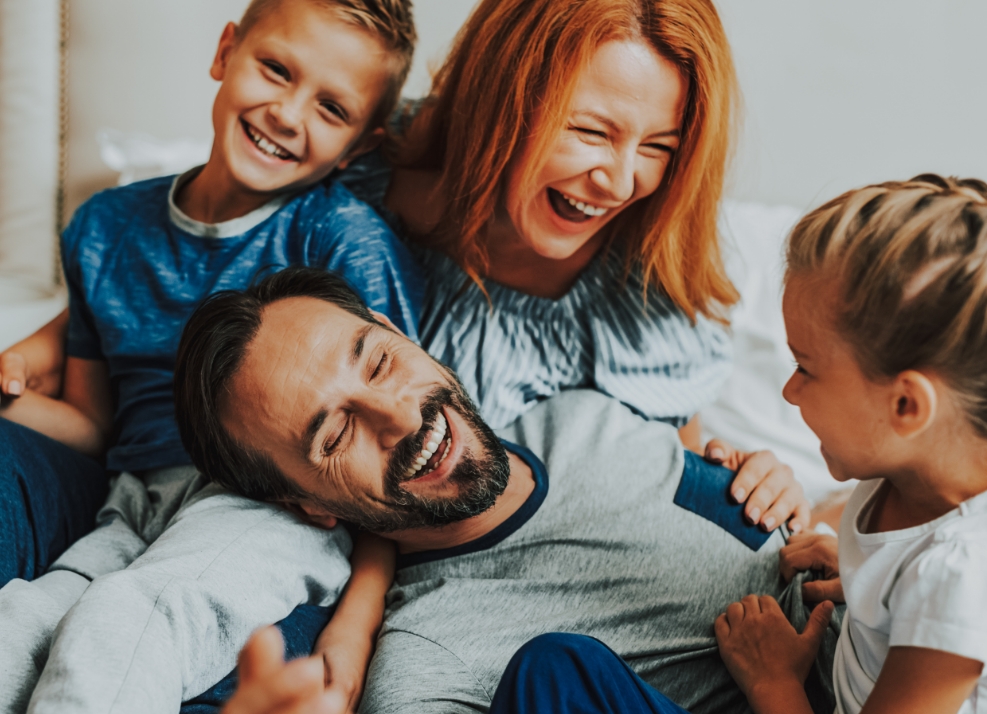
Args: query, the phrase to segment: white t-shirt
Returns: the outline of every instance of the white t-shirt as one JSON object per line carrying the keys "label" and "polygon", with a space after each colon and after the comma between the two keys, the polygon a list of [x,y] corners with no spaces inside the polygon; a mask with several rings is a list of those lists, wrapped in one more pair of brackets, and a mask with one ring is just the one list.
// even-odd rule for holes
{"label": "white t-shirt", "polygon": [[[881,533],[866,533],[874,502],[885,480],[877,479],[860,483],[849,500],[841,522],[839,542],[839,568],[848,607],[834,662],[834,681],[838,714],[859,714],[878,677],[891,646],[908,646],[935,649],[987,663],[987,493],[978,495],[933,522],[903,530]],[[987,676],[982,676],[977,687],[957,714],[987,714]]]}

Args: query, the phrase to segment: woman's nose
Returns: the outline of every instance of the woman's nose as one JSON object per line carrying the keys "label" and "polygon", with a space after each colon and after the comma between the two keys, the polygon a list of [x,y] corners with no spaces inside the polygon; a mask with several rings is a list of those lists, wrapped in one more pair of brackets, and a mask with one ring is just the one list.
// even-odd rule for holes
{"label": "woman's nose", "polygon": [[608,162],[595,169],[590,173],[590,177],[594,184],[611,200],[618,202],[626,202],[633,196],[635,188],[635,162],[634,157],[615,151]]}

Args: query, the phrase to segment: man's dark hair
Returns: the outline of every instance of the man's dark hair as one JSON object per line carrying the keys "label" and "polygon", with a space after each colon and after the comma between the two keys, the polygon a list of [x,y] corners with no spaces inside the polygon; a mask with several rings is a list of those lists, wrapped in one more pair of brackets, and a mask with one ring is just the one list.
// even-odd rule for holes
{"label": "man's dark hair", "polygon": [[284,475],[269,456],[235,440],[223,426],[220,417],[220,404],[261,325],[261,315],[267,305],[293,297],[311,297],[331,303],[369,323],[379,324],[355,291],[338,274],[313,268],[290,267],[265,278],[245,291],[223,291],[210,296],[195,311],[184,328],[178,351],[174,382],[176,417],[182,441],[194,464],[208,479],[244,496],[263,501],[289,501],[304,498],[307,494]]}

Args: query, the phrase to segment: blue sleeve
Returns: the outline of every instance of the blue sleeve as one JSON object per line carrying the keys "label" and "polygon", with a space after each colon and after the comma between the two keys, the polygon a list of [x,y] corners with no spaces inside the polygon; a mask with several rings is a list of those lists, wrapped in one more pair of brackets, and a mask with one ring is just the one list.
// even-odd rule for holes
{"label": "blue sleeve", "polygon": [[309,264],[335,271],[345,278],[370,308],[385,315],[412,340],[418,342],[418,324],[424,288],[421,269],[408,249],[370,206],[354,198],[348,190],[337,184],[331,188],[332,208],[324,220],[319,222],[309,247]]}
{"label": "blue sleeve", "polygon": [[76,212],[61,238],[62,259],[69,300],[69,320],[66,350],[67,356],[90,360],[106,360],[92,313],[86,300],[83,285],[83,267],[80,261],[81,241],[90,232],[88,204],[84,204]]}

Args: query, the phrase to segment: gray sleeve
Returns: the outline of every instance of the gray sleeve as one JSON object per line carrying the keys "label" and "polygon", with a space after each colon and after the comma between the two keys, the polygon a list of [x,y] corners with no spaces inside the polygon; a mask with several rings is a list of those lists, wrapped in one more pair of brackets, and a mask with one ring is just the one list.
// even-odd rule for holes
{"label": "gray sleeve", "polygon": [[474,714],[488,711],[493,694],[487,692],[464,662],[449,650],[427,639],[406,631],[390,631],[381,637],[368,673],[367,684],[360,708],[360,714]]}

